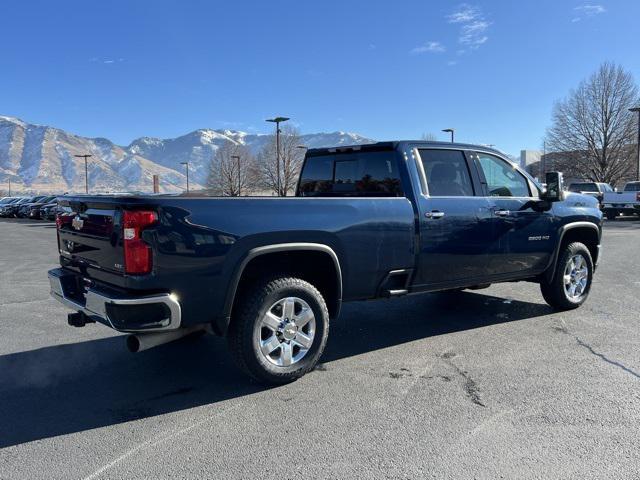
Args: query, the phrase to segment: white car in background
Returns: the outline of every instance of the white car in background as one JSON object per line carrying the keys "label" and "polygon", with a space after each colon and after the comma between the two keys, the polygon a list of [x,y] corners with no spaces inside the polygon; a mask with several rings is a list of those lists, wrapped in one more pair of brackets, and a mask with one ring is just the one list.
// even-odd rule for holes
{"label": "white car in background", "polygon": [[622,192],[617,192],[605,193],[604,198],[602,202],[603,206],[603,211],[607,219],[612,220],[621,214],[633,214],[640,215],[640,181],[634,181],[626,184]]}
{"label": "white car in background", "polygon": [[602,205],[604,194],[614,192],[614,190],[608,183],[584,181],[585,182],[576,182],[570,184],[568,190],[572,192],[593,196],[593,197],[597,198],[601,205]]}

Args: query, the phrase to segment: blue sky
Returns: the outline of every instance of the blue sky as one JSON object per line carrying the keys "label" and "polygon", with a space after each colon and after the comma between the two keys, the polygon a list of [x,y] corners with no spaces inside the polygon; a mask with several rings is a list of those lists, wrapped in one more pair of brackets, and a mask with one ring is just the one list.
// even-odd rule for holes
{"label": "blue sky", "polygon": [[605,60],[619,62],[640,81],[640,39],[637,26],[640,15],[639,0],[595,0],[586,2],[562,0],[408,1],[204,1],[37,1],[4,2],[0,9],[0,114],[16,116],[31,122],[52,125],[86,136],[104,136],[123,145],[140,136],[173,137],[198,128],[226,128],[267,133],[272,127],[263,120],[273,114],[290,116],[303,132],[346,130],[381,140],[418,137],[428,131],[447,139],[440,129],[455,126],[459,141],[494,144],[508,153],[540,146],[554,103]]}

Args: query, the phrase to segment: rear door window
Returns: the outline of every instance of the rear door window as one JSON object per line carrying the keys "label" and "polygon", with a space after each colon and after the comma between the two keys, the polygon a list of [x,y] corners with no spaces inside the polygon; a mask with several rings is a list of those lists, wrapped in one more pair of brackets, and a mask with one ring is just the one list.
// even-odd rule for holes
{"label": "rear door window", "polygon": [[419,152],[426,178],[429,196],[474,196],[474,192],[468,165],[464,155],[462,151],[441,149],[420,149]]}
{"label": "rear door window", "polygon": [[581,192],[598,192],[598,188],[596,184],[594,183],[590,183],[586,182],[588,183],[574,183],[569,186],[569,191],[578,193]]}

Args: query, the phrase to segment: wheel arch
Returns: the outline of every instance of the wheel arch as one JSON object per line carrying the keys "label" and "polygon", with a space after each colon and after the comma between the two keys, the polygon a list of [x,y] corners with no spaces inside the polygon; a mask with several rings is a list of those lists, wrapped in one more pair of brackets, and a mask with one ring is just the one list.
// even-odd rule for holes
{"label": "wheel arch", "polygon": [[249,250],[239,263],[233,274],[226,293],[223,314],[217,321],[215,326],[218,334],[225,335],[232,317],[233,310],[246,273],[259,261],[281,261],[288,256],[296,256],[306,253],[313,253],[316,259],[321,258],[333,267],[331,272],[332,280],[328,285],[315,285],[325,297],[331,318],[336,318],[339,314],[341,308],[343,287],[342,280],[342,269],[337,255],[333,249],[327,245],[318,243],[294,242],[296,243],[283,243],[260,246]]}
{"label": "wheel arch", "polygon": [[557,244],[553,254],[551,263],[545,273],[546,281],[550,282],[553,281],[560,253],[565,245],[574,241],[579,241],[585,244],[589,250],[593,260],[594,268],[598,264],[600,247],[601,229],[597,224],[586,221],[573,222],[563,225],[560,229]]}

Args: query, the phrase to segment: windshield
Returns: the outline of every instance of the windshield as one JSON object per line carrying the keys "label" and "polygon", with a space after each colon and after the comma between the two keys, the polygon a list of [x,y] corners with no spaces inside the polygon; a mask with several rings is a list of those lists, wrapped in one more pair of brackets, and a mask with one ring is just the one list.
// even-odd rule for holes
{"label": "windshield", "polygon": [[599,191],[597,185],[594,183],[590,183],[584,182],[586,183],[574,183],[569,186],[569,191],[574,192],[597,192]]}
{"label": "windshield", "polygon": [[640,191],[640,182],[635,182],[631,183],[627,183],[625,186],[624,191],[627,192],[636,192]]}

